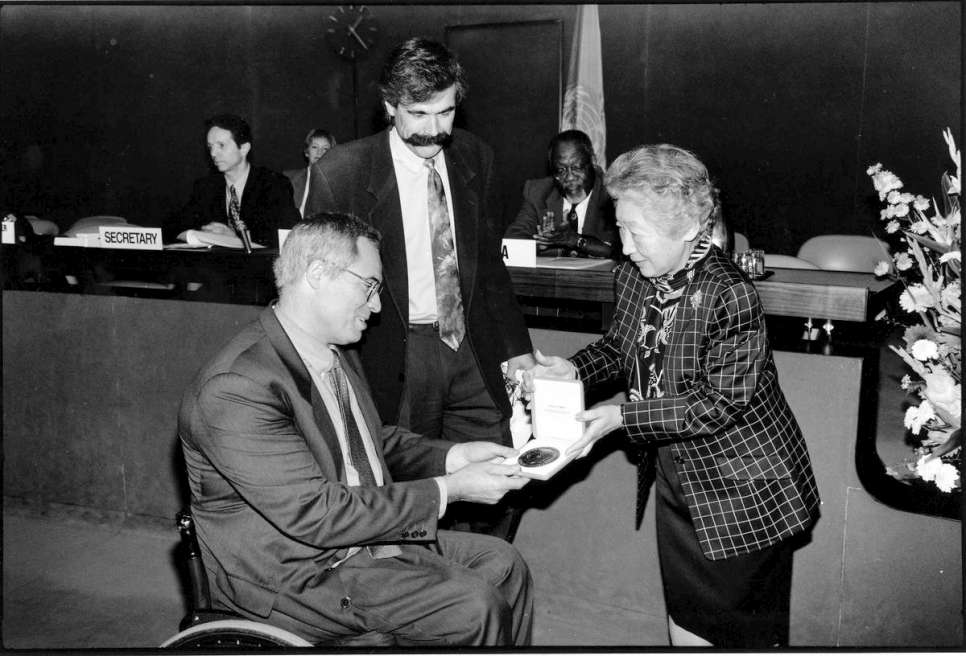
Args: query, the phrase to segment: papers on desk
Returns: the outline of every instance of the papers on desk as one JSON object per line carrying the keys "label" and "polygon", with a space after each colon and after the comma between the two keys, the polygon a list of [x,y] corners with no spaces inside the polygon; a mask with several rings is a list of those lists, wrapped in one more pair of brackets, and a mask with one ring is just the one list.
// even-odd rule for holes
{"label": "papers on desk", "polygon": [[[185,242],[188,247],[203,247],[216,246],[237,249],[243,249],[244,247],[241,239],[234,235],[229,235],[207,231],[199,230],[186,230],[178,235],[179,239]],[[265,248],[263,245],[252,243],[252,248]]]}
{"label": "papers on desk", "polygon": [[612,260],[605,260],[590,258],[559,256],[561,257],[536,257],[536,268],[551,268],[575,270],[590,269],[613,268],[617,264]]}

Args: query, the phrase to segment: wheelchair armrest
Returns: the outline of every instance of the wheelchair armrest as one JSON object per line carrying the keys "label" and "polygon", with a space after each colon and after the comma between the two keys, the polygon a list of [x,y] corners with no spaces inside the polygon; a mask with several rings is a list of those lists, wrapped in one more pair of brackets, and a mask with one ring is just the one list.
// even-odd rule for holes
{"label": "wheelchair armrest", "polygon": [[179,630],[183,631],[196,625],[214,621],[232,619],[244,619],[241,615],[228,610],[221,610],[203,609],[201,610],[193,610],[186,614],[179,625]]}

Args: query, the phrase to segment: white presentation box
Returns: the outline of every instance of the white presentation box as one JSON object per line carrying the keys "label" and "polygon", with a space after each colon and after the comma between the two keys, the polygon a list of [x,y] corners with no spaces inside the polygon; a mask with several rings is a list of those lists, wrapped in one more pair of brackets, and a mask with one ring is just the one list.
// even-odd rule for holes
{"label": "white presentation box", "polygon": [[502,239],[501,253],[505,265],[510,266],[532,268],[536,266],[537,259],[536,252],[536,241],[529,239]]}
{"label": "white presentation box", "polygon": [[582,383],[576,380],[564,380],[535,377],[531,409],[534,439],[524,445],[516,459],[522,470],[522,475],[539,480],[547,480],[581,453],[566,454],[567,449],[584,435],[585,423],[575,419],[575,415],[584,410],[584,391]]}

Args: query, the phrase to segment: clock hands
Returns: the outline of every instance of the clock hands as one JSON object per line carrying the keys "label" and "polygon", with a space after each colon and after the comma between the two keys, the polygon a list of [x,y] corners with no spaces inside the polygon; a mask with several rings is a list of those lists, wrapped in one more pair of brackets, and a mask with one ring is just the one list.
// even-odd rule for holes
{"label": "clock hands", "polygon": [[363,49],[368,50],[368,46],[356,31],[353,26],[348,26],[348,32],[359,42]]}

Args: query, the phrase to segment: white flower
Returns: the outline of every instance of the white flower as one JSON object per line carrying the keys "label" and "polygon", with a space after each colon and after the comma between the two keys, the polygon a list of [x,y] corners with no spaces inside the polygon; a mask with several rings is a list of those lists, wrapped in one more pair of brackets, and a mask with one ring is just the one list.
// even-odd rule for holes
{"label": "white flower", "polygon": [[885,261],[878,261],[875,266],[873,272],[876,277],[880,277],[884,276],[888,274],[891,268],[889,263]]}
{"label": "white flower", "polygon": [[930,340],[920,339],[915,342],[911,348],[911,353],[916,359],[924,362],[930,359],[935,359],[938,355],[938,349],[936,344]]}
{"label": "white flower", "polygon": [[917,195],[913,201],[913,205],[916,210],[923,212],[930,207],[930,201],[921,195]]}
{"label": "white flower", "polygon": [[691,304],[694,309],[699,309],[703,298],[703,294],[701,290],[697,290],[691,297]]}
{"label": "white flower", "polygon": [[944,306],[948,306],[957,310],[958,311],[961,306],[961,290],[959,281],[953,281],[941,291],[941,300]]}
{"label": "white flower", "polygon": [[879,172],[882,168],[882,163],[875,163],[877,164],[871,165],[867,168],[866,174],[870,176],[874,175],[874,174]]}
{"label": "white flower", "polygon": [[904,424],[907,429],[910,429],[913,434],[918,434],[925,423],[935,418],[935,414],[931,405],[928,400],[924,400],[918,407],[912,406],[907,409],[904,419]]}
{"label": "white flower", "polygon": [[926,386],[924,393],[928,402],[944,411],[953,419],[959,419],[961,415],[961,407],[960,403],[962,390],[960,385],[955,382],[951,375],[945,372],[934,372],[923,376]]}
{"label": "white flower", "polygon": [[959,477],[959,473],[955,467],[948,463],[944,463],[941,459],[928,455],[922,457],[917,461],[916,472],[924,481],[933,481],[943,492],[950,492],[955,488]]}
{"label": "white flower", "polygon": [[927,289],[921,284],[913,284],[901,293],[899,298],[900,306],[908,313],[925,311],[927,308],[934,307],[935,303],[933,298]]}
{"label": "white flower", "polygon": [[919,234],[924,234],[929,231],[929,223],[924,220],[919,220],[911,223],[910,228],[914,233]]}
{"label": "white flower", "polygon": [[911,377],[907,374],[902,376],[900,383],[900,387],[904,390],[908,390],[911,383]]}
{"label": "white flower", "polygon": [[900,223],[896,220],[891,220],[886,226],[886,233],[892,234],[898,231],[900,227]]}
{"label": "white flower", "polygon": [[907,204],[898,204],[894,205],[893,216],[898,217],[903,217],[909,215],[909,208]]}
{"label": "white flower", "polygon": [[910,269],[914,263],[908,252],[903,251],[894,255],[893,258],[895,262],[896,268],[899,271],[904,271]]}
{"label": "white flower", "polygon": [[872,179],[874,187],[879,193],[880,200],[884,200],[890,191],[901,188],[904,184],[896,175],[889,171],[885,170],[880,167],[872,175]]}

